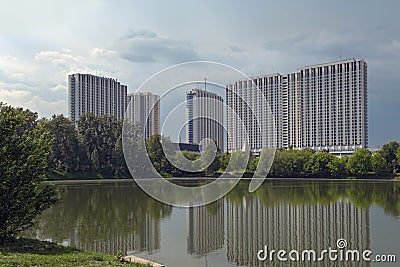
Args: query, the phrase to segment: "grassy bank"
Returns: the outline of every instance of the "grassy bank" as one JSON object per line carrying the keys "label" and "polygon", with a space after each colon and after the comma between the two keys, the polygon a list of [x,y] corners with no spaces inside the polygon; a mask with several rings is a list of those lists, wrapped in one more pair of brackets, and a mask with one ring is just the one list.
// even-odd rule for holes
{"label": "grassy bank", "polygon": [[58,245],[54,243],[29,239],[18,239],[9,244],[0,246],[0,266],[4,267],[17,266],[47,266],[51,267],[56,266],[127,266],[142,267],[148,265],[136,264],[130,264],[122,262],[116,256],[88,251],[82,251],[72,247],[66,247]]}

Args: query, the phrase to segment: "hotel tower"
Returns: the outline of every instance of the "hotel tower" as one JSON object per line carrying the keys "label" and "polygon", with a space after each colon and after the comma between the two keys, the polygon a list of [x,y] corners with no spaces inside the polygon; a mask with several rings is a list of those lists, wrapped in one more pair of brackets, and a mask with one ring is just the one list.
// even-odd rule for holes
{"label": "hotel tower", "polygon": [[68,76],[69,118],[75,123],[79,120],[80,116],[86,113],[91,113],[97,115],[111,115],[119,120],[123,119],[127,103],[127,86],[122,84],[116,80],[112,78],[101,77],[89,74],[83,74],[75,73]]}
{"label": "hotel tower", "polygon": [[[273,74],[255,77],[248,80],[244,79],[227,85],[226,90],[227,111],[228,151],[242,149],[244,143],[248,142],[249,147],[253,153],[259,153],[264,147],[303,149],[301,148],[311,148],[317,151],[328,150],[333,153],[341,155],[350,154],[360,148],[368,148],[368,113],[367,90],[367,64],[365,60],[348,59],[330,63],[307,66],[289,74]],[[236,115],[243,121],[243,127],[237,122]],[[247,141],[243,131],[247,131]]]}

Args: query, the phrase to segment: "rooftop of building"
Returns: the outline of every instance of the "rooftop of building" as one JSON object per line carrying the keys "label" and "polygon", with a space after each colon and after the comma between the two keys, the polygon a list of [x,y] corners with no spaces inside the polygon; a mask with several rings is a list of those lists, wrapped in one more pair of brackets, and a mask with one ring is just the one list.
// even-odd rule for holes
{"label": "rooftop of building", "polygon": [[142,96],[150,95],[154,96],[159,97],[159,95],[151,93],[152,92],[136,92],[132,93],[128,93],[127,96],[139,96],[144,95]]}
{"label": "rooftop of building", "polygon": [[205,93],[210,95],[214,95],[215,96],[220,97],[219,95],[213,92],[197,88],[193,88],[195,89],[191,89],[191,90],[186,92],[186,94],[191,94],[195,92]]}
{"label": "rooftop of building", "polygon": [[[318,67],[328,66],[336,64],[354,62],[358,61],[362,61],[366,62],[365,58],[362,58],[358,60],[354,58],[349,58],[347,59],[342,59],[335,61],[328,62],[311,65],[307,65],[303,67],[299,68],[297,68],[297,71],[307,68],[311,68]],[[235,83],[235,82],[246,81],[263,78],[269,77],[282,76],[289,75],[297,72],[291,72],[286,74],[282,74],[278,72],[276,72],[274,73],[261,75],[253,76],[247,78],[243,78],[238,80],[237,81],[228,83],[228,85]]]}
{"label": "rooftop of building", "polygon": [[68,76],[79,75],[91,76],[92,77],[104,79],[111,80],[115,82],[119,82],[118,79],[110,77],[102,76],[100,76],[88,73],[71,73],[73,74],[69,74]]}
{"label": "rooftop of building", "polygon": [[365,58],[362,58],[358,60],[355,58],[349,58],[345,59],[341,59],[334,61],[322,63],[311,65],[307,65],[301,68],[296,69],[299,70],[306,68],[320,67],[325,66],[333,65],[337,64],[353,62],[360,61],[366,61]]}

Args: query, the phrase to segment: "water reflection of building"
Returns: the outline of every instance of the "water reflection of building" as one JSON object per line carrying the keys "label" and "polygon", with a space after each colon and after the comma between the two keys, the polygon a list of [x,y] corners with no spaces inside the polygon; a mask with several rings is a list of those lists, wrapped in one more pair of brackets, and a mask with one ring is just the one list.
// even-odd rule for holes
{"label": "water reflection of building", "polygon": [[[60,240],[60,239],[49,238],[44,235],[42,230],[36,232],[36,239],[46,240],[59,243],[66,246],[72,246],[80,249],[111,254],[115,255],[119,251],[125,252],[128,251],[140,252],[144,251],[151,252],[160,249],[161,233],[160,221],[152,218],[148,213],[139,220],[142,220],[138,227],[131,225],[126,227],[125,231],[119,231],[117,227],[114,229],[105,229],[94,222],[92,227],[96,230],[92,234],[80,233],[79,226],[75,228],[69,238]],[[134,213],[127,215],[132,218],[128,218],[128,223],[136,215]]]}
{"label": "water reflection of building", "polygon": [[[343,238],[349,242],[348,248],[361,250],[370,249],[369,222],[369,211],[357,208],[348,201],[342,201],[326,205],[314,204],[294,204],[282,203],[270,207],[262,205],[258,199],[243,198],[243,203],[237,204],[227,200],[227,253],[228,261],[237,265],[256,266],[296,266],[316,266],[314,262],[280,262],[276,259],[273,263],[267,261],[262,262],[257,259],[257,252],[266,245],[269,249],[284,250],[289,251],[293,249],[299,250],[312,249],[316,251],[318,255],[321,250],[330,248],[337,249],[336,243],[338,239]],[[324,262],[325,266],[371,266],[365,262]]]}
{"label": "water reflection of building", "polygon": [[223,248],[224,242],[224,209],[223,200],[219,200],[209,205],[193,208],[189,208],[187,211],[187,250],[189,254],[200,256],[207,255],[209,252]]}

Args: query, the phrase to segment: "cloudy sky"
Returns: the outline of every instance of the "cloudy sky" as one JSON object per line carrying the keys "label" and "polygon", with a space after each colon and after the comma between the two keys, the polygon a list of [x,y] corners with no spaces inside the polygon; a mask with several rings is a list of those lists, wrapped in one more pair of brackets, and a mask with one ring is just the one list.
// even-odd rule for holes
{"label": "cloudy sky", "polygon": [[250,75],[256,75],[274,72],[291,72],[302,66],[338,60],[341,52],[342,58],[366,58],[369,65],[369,122],[370,146],[377,146],[393,139],[400,140],[400,125],[399,121],[400,107],[400,91],[398,79],[400,68],[400,2],[396,0],[374,1],[370,0],[300,1],[173,1],[5,1],[0,1],[0,101],[29,108],[44,116],[59,113],[67,114],[67,75],[74,72],[89,73],[114,77],[129,86],[128,91],[133,92],[151,75],[173,64],[195,60],[210,60],[230,65]]}

